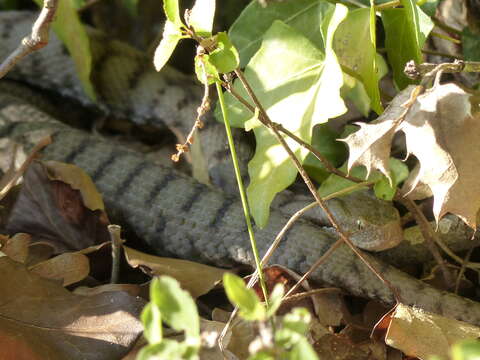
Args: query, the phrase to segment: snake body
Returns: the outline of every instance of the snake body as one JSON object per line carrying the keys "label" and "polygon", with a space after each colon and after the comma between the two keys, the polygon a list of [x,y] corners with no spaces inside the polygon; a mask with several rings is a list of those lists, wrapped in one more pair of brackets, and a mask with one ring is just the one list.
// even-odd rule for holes
{"label": "snake body", "polygon": [[[75,163],[89,173],[102,194],[107,205],[122,214],[127,225],[149,244],[155,253],[221,265],[236,263],[252,264],[253,260],[240,202],[236,196],[226,194],[167,167],[155,165],[138,154],[80,131],[68,128],[54,120],[49,115],[9,94],[0,94],[0,137],[3,142],[11,138],[29,147],[39,135],[50,133],[54,142],[44,150],[44,158]],[[450,293],[440,291],[402,272],[370,255],[364,255],[388,281],[396,286],[404,302],[434,312],[480,325],[480,304]],[[395,301],[392,293],[348,247],[340,246],[321,267],[312,273],[311,279],[343,288],[352,294],[378,300],[391,305]],[[307,221],[299,221],[289,230],[270,262],[284,265],[303,274],[336,240],[334,234]],[[264,229],[255,228],[256,239],[262,255],[267,248],[288,219],[285,215],[273,209],[269,223]],[[15,232],[29,229],[10,229]]]}
{"label": "snake body", "polygon": [[[108,206],[123,214],[126,224],[148,243],[156,253],[221,265],[236,263],[252,264],[252,257],[240,203],[236,196],[219,191],[166,167],[158,166],[144,159],[140,155],[77,130],[66,128],[38,108],[8,93],[0,93],[0,136],[5,139],[14,139],[28,146],[39,131],[51,133],[55,142],[45,150],[45,158],[76,163],[90,174],[103,195]],[[92,77],[99,96],[100,103],[94,103],[84,95],[71,60],[66,55],[65,49],[55,36],[51,37],[49,47],[23,60],[10,76],[44,88],[61,90],[64,95],[77,99],[85,105],[98,107],[117,116],[129,118],[138,123],[151,123],[187,133],[201,98],[201,89],[188,78],[171,69],[155,73],[144,56],[123,44],[92,33],[92,46],[94,57],[94,72]],[[430,287],[372,256],[365,256],[384,277],[397,287],[405,303],[418,306],[427,310],[480,325],[480,304]],[[378,300],[390,304],[394,302],[393,294],[346,246],[342,246],[310,277],[316,281],[341,287],[353,294]],[[336,239],[335,234],[308,221],[299,221],[289,232],[271,260],[303,274],[323,254]],[[34,14],[21,12],[0,13],[2,45],[0,49],[0,57],[5,57],[30,30]],[[262,255],[288,219],[283,213],[273,209],[267,228],[254,230]],[[328,204],[334,209],[337,203],[343,203],[336,200]],[[16,232],[23,229],[9,229]]]}

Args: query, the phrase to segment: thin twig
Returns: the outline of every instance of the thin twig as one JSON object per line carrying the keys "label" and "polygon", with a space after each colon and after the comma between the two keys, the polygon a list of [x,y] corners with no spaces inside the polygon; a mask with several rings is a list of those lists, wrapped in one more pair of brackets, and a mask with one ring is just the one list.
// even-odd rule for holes
{"label": "thin twig", "polygon": [[[339,247],[344,243],[344,239],[340,238],[332,245],[330,247],[311,267],[297,282],[284,296],[285,298],[291,295],[293,291],[294,291],[300,286],[302,282],[306,280],[310,274],[326,261],[331,254]],[[391,289],[397,299],[397,303],[399,300],[396,290]],[[374,272],[383,282],[383,279],[376,273],[378,273],[374,268]],[[391,285],[386,285],[390,288]],[[369,264],[366,265],[370,268]],[[388,282],[387,280],[387,284],[391,284]]]}
{"label": "thin twig", "polygon": [[52,143],[52,140],[50,136],[47,136],[40,141],[33,149],[27,158],[20,167],[6,183],[0,190],[0,200],[2,200],[25,172],[30,164],[36,157],[41,150],[48,145]]}
{"label": "thin twig", "polygon": [[49,30],[50,25],[53,20],[58,4],[58,0],[44,0],[43,8],[42,8],[38,17],[34,24],[33,23],[31,34],[23,38],[20,44],[0,65],[0,78],[4,77],[20,60],[29,54],[46,46],[48,42]]}
{"label": "thin twig", "polygon": [[422,49],[421,51],[425,54],[438,56],[451,58],[455,60],[462,60],[464,59],[462,55],[454,55],[438,51],[426,49]]}
{"label": "thin twig", "polygon": [[[311,145],[307,143],[284,127],[280,124],[271,121],[272,126],[273,126],[279,131],[290,137],[300,145],[312,153],[325,167],[327,171],[334,174],[346,179],[350,180],[354,182],[362,182],[363,180],[349,175],[338,169],[329,162],[328,159],[319,152]],[[249,110],[253,113],[255,113],[255,107],[250,104],[241,96],[230,86],[224,82],[223,87],[229,92],[243,105]],[[262,114],[258,114],[264,124],[266,124],[268,121]]]}
{"label": "thin twig", "polygon": [[475,247],[476,247],[474,243],[472,241],[472,244],[466,255],[462,264],[455,283],[455,293],[458,294],[460,286],[461,280],[467,267],[466,263],[467,264],[468,263],[471,256]]}
{"label": "thin twig", "polygon": [[343,292],[341,289],[337,288],[318,288],[320,289],[315,289],[307,291],[301,293],[293,294],[287,297],[285,296],[282,301],[283,303],[290,302],[298,301],[312,296],[314,295],[325,294],[339,293],[342,294]]}
{"label": "thin twig", "polygon": [[[282,239],[287,232],[302,215],[309,210],[319,205],[316,201],[311,203],[303,208],[299,210],[294,214],[290,218],[277,235],[275,239],[268,249],[263,257],[261,262],[262,266],[266,265],[270,259],[274,252],[278,247]],[[325,201],[341,196],[357,189],[361,187],[367,186],[373,183],[369,182],[365,182],[363,183],[358,183],[333,193],[323,198],[324,202]],[[247,287],[252,287],[258,278],[256,269],[251,277]],[[315,269],[307,271],[310,273]]]}
{"label": "thin twig", "polygon": [[316,190],[316,189],[307,173],[276,127],[272,125],[271,121],[249,85],[240,69],[236,69],[235,72],[245,88],[250,97],[266,121],[265,125],[272,130],[274,135],[288,154],[316,201],[326,215],[328,219],[339,235],[341,240],[347,244],[350,248],[362,261],[392,292],[397,302],[400,302],[400,297],[397,291],[391,283],[370,263],[366,257],[351,241],[346,234],[340,227],[333,215],[323,201]]}
{"label": "thin twig", "polygon": [[435,260],[440,267],[442,272],[445,284],[449,289],[453,283],[453,276],[447,267],[444,260],[435,244],[434,236],[432,234],[433,230],[425,216],[414,201],[410,198],[408,196],[406,197],[397,196],[396,200],[400,201],[414,217],[418,225],[425,240],[426,245],[432,254]]}
{"label": "thin twig", "polygon": [[117,225],[108,225],[108,230],[110,235],[112,251],[112,261],[111,276],[110,283],[113,284],[118,283],[119,279],[120,259],[121,252],[122,246],[121,231],[121,227]]}
{"label": "thin twig", "polygon": [[446,24],[442,21],[436,17],[432,17],[431,19],[436,26],[448,33],[454,34],[461,37],[462,33],[461,31],[450,26]]}
{"label": "thin twig", "polygon": [[204,61],[199,61],[203,69],[204,77],[204,94],[200,105],[197,109],[197,116],[193,126],[184,143],[185,144],[176,144],[177,153],[172,155],[171,159],[175,162],[178,162],[182,154],[189,151],[189,147],[193,142],[193,138],[195,133],[197,129],[203,128],[204,124],[202,118],[210,109],[209,86],[207,73]]}
{"label": "thin twig", "polygon": [[413,61],[408,62],[405,67],[404,72],[408,77],[413,79],[417,79],[424,76],[428,73],[435,69],[440,65],[443,67],[442,71],[445,73],[472,72],[480,72],[480,62],[476,62],[457,60],[455,62],[449,63],[438,64],[428,63],[417,64]]}

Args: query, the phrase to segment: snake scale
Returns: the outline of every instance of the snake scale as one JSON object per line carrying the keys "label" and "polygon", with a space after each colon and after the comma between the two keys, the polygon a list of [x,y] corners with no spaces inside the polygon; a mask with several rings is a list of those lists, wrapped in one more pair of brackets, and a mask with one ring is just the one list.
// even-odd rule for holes
{"label": "snake scale", "polygon": [[[2,138],[13,138],[26,145],[32,145],[30,138],[40,127],[52,134],[54,142],[45,149],[45,158],[75,163],[90,174],[103,195],[107,205],[120,211],[130,227],[158,253],[221,265],[236,263],[252,264],[252,257],[240,203],[236,196],[227,194],[203,184],[170,168],[155,165],[135,153],[77,130],[66,128],[35,107],[5,92],[0,95],[0,134]],[[142,56],[129,50],[127,58],[119,60],[117,55],[124,45],[114,42],[105,42],[105,48],[98,47],[96,74],[97,81],[109,71],[118,71],[108,77],[118,77],[118,86],[98,87],[102,107],[118,116],[130,117],[133,121],[160,124],[185,131],[185,119],[192,119],[201,94],[191,81],[170,69],[160,74],[145,69]],[[407,275],[373,256],[367,255],[368,260],[398,289],[405,303],[418,306],[427,310],[480,325],[480,304],[433,288]],[[341,246],[310,278],[320,282],[341,287],[356,295],[378,300],[390,304],[395,301],[391,292],[346,246]],[[48,52],[38,52],[19,65],[11,77],[28,81],[40,87],[62,89],[65,95],[79,99],[85,105],[94,105],[82,92],[71,61],[65,60],[65,50],[56,38],[52,37]],[[299,221],[289,232],[270,262],[282,264],[302,274],[329,248],[336,239],[333,233],[306,221]],[[0,13],[2,45],[0,51],[2,57],[19,42],[21,37],[28,32],[33,19],[30,13]],[[273,210],[267,228],[254,230],[262,254],[288,219],[279,211]],[[118,70],[118,64],[133,62],[133,70],[127,73]]]}
{"label": "snake scale", "polygon": [[[192,178],[176,171],[172,168],[153,164],[138,154],[80,131],[67,128],[36,108],[8,94],[1,94],[0,99],[0,139],[15,139],[21,143],[32,146],[31,140],[46,131],[52,135],[53,143],[44,150],[44,158],[75,163],[89,173],[102,194],[107,205],[121,212],[128,225],[152,247],[157,254],[172,255],[186,259],[222,265],[237,263],[252,264],[253,260],[241,205],[238,198],[197,182]],[[480,325],[480,304],[447,292],[440,291],[402,272],[370,255],[366,255],[367,259],[397,288],[404,302],[440,314]],[[391,305],[395,300],[390,291],[347,246],[342,245],[321,267],[312,273],[311,279],[343,288],[352,294],[378,300]],[[332,233],[307,221],[300,220],[293,226],[271,258],[271,262],[283,265],[303,274],[336,240]],[[273,209],[269,224],[263,229],[254,229],[259,249],[262,255],[289,217]]]}

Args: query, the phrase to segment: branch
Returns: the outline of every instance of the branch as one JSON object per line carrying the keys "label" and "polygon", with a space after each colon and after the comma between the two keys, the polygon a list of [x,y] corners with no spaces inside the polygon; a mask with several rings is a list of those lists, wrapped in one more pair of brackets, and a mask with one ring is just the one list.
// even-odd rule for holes
{"label": "branch", "polygon": [[[325,213],[329,221],[339,235],[342,242],[344,242],[362,261],[392,292],[398,302],[400,301],[400,297],[397,291],[389,281],[383,277],[368,260],[364,254],[353,244],[346,234],[340,227],[338,223],[326,205],[324,200],[318,194],[314,185],[305,170],[276,127],[271,120],[270,120],[263,107],[249,85],[240,69],[236,69],[235,72],[244,87],[262,116],[259,116],[260,121],[271,130],[276,138],[288,154],[307,186],[313,196],[318,204]],[[320,259],[325,261],[326,257],[325,254]],[[335,248],[341,243],[334,243]],[[330,250],[326,252],[330,254],[334,249]]]}
{"label": "branch", "polygon": [[424,76],[441,65],[443,73],[473,72],[480,72],[480,62],[473,62],[467,61],[457,60],[452,63],[435,64],[431,63],[427,63],[417,64],[413,61],[408,62],[405,67],[404,72],[406,76],[412,79],[418,79]]}
{"label": "branch", "polygon": [[50,25],[53,20],[58,4],[58,0],[44,0],[44,5],[35,23],[33,24],[31,34],[23,38],[20,45],[0,64],[0,79],[6,75],[21,59],[33,52],[42,48],[48,44],[49,29]]}

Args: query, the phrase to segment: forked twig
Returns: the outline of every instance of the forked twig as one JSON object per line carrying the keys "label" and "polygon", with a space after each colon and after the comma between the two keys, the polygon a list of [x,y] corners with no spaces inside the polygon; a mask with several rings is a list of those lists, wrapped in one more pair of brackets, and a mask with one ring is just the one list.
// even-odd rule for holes
{"label": "forked twig", "polygon": [[400,302],[400,296],[392,284],[386,279],[378,271],[368,260],[363,253],[351,241],[336,220],[317,192],[315,187],[302,165],[277,129],[272,123],[263,107],[260,103],[244,76],[241,70],[238,68],[235,72],[250,97],[254,103],[256,108],[258,108],[260,113],[259,120],[272,131],[276,138],[288,154],[314,198],[326,215],[329,221],[335,229],[341,239],[381,281],[391,290],[397,302]]}
{"label": "forked twig", "polygon": [[33,25],[30,35],[23,38],[20,44],[0,65],[0,78],[4,77],[20,60],[29,54],[46,46],[48,42],[50,24],[53,20],[58,4],[58,0],[44,0],[43,6],[37,19]]}

